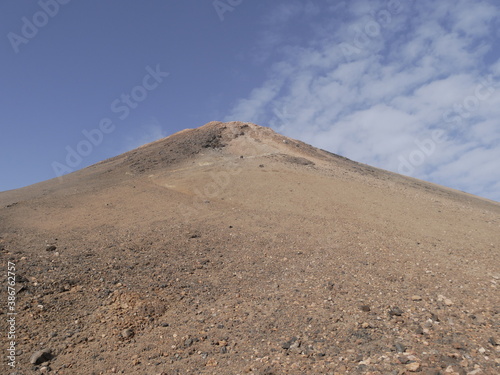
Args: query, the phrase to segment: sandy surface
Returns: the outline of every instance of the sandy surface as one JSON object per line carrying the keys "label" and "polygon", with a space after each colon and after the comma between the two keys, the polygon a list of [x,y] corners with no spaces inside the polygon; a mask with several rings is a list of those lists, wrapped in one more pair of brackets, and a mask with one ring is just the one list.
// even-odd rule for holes
{"label": "sandy surface", "polygon": [[[0,193],[0,252],[5,276],[9,260],[16,267],[16,368],[11,370],[3,350],[1,373],[32,374],[261,374],[500,374],[499,284],[500,204],[491,201],[363,165],[312,147],[253,124],[212,122],[198,129],[187,130],[67,176],[22,189]],[[0,316],[3,348],[8,349],[7,281],[5,277]],[[53,353],[31,364],[32,353],[47,348]]]}

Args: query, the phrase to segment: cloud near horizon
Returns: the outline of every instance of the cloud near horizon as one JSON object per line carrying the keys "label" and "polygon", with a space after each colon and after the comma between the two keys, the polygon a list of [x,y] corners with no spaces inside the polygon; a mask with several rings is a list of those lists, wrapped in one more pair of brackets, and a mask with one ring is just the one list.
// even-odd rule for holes
{"label": "cloud near horizon", "polygon": [[[252,90],[247,97],[238,100],[224,120],[248,121],[271,127],[285,135],[300,139],[313,145],[367,164],[441,184],[495,200],[500,201],[500,174],[498,170],[500,155],[500,43],[499,25],[500,6],[491,1],[405,1],[404,0],[343,2],[329,1],[324,3],[291,1],[285,5],[281,4],[262,22],[268,37],[258,45],[263,59],[273,60],[267,79]],[[303,38],[285,38],[285,31],[290,27],[303,28]],[[311,17],[317,21],[307,26],[307,20]],[[297,22],[302,16],[304,23]]]}
{"label": "cloud near horizon", "polygon": [[126,152],[137,148],[146,144],[150,143],[168,136],[168,134],[163,128],[157,119],[151,117],[151,119],[142,123],[138,129],[133,132],[139,134],[135,135],[129,135],[125,138],[125,142],[124,149],[120,153]]}

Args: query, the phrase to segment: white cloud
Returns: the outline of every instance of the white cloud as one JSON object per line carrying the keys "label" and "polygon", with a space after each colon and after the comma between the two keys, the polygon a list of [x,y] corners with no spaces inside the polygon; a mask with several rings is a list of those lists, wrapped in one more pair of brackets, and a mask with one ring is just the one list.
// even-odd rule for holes
{"label": "white cloud", "polygon": [[[492,74],[493,74],[498,78],[500,78],[500,59],[498,59],[495,64],[492,65],[490,69],[491,69]],[[499,36],[500,38],[500,33]]]}
{"label": "white cloud", "polygon": [[[435,144],[434,150],[412,172],[414,176],[448,185],[499,200],[498,175],[493,166],[500,156],[498,121],[500,117],[500,88],[490,84],[478,92],[478,88],[491,71],[500,80],[500,60],[497,52],[496,63],[488,66],[486,56],[491,53],[495,32],[494,20],[500,15],[499,6],[490,1],[474,2],[470,0],[434,2],[429,0],[410,3],[400,2],[398,7],[389,8],[386,1],[356,1],[334,10],[325,5],[319,13],[325,16],[325,20],[319,18],[314,27],[316,35],[315,39],[283,43],[278,46],[282,53],[270,71],[270,78],[254,89],[247,98],[238,101],[226,119],[249,121],[273,127],[283,133],[359,161],[397,172],[401,157],[409,158],[412,151],[419,152],[418,143],[432,138],[433,130],[442,129],[447,142]],[[282,3],[279,9],[281,25],[294,20],[300,7],[294,2],[287,11]],[[283,41],[275,27],[275,37]],[[346,53],[346,44],[352,48]]]}
{"label": "white cloud", "polygon": [[163,129],[161,125],[157,120],[153,118],[147,122],[145,122],[139,126],[139,128],[133,131],[134,135],[127,136],[125,143],[125,149],[123,152],[132,150],[148,143],[150,143],[163,138],[167,136],[167,133]]}
{"label": "white cloud", "polygon": [[484,36],[492,32],[491,26],[491,22],[498,13],[498,8],[492,4],[485,1],[480,2],[476,1],[472,2],[463,0],[459,2],[459,4],[454,8],[454,20],[453,29],[466,35],[479,36]]}

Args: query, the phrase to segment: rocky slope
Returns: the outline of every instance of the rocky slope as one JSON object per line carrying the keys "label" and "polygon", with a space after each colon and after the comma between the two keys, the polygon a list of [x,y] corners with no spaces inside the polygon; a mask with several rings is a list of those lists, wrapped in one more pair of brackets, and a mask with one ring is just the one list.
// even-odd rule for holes
{"label": "rocky slope", "polygon": [[[371,374],[498,374],[500,369],[499,287],[500,204],[350,161],[253,124],[212,122],[198,129],[189,129],[59,179],[0,194],[0,252],[5,276],[9,260],[16,265],[16,367],[11,369],[4,354],[1,373],[34,374],[48,372],[55,374]],[[10,330],[8,308],[2,308],[0,317],[2,332]]]}

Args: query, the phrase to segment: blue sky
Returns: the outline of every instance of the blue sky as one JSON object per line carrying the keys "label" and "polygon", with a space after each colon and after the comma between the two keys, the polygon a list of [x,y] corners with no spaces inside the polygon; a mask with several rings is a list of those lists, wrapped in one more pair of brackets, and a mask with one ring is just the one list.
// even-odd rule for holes
{"label": "blue sky", "polygon": [[21,187],[76,170],[186,128],[194,128],[213,120],[236,120],[253,122],[363,163],[427,180],[500,201],[500,6],[496,1],[360,0],[346,1],[310,0],[224,0],[142,1],[120,0],[56,0],[22,1],[9,0],[0,2],[0,130],[0,191]]}

